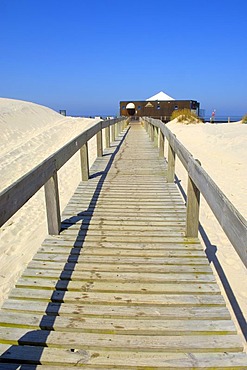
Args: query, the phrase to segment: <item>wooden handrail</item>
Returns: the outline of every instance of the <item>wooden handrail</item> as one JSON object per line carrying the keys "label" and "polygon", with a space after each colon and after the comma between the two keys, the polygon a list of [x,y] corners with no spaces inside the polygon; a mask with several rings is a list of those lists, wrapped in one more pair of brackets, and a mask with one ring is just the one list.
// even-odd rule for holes
{"label": "wooden handrail", "polygon": [[[187,195],[187,207],[189,207],[189,211],[187,211],[187,217],[192,218],[193,216],[193,220],[187,219],[186,225],[186,236],[192,236],[194,237],[198,235],[199,213],[197,206],[199,207],[199,197],[201,193],[211,209],[222,228],[246,267],[247,267],[247,221],[234,206],[203,168],[200,164],[165,125],[162,121],[143,116],[144,125],[149,133],[151,130],[147,126],[157,127],[167,140],[171,149],[178,157],[187,171],[190,184],[190,194]],[[174,181],[173,164],[168,164],[168,168],[172,168],[168,174],[169,179]],[[175,164],[175,159],[171,157],[174,162]],[[195,230],[195,224],[196,228],[196,233]]]}
{"label": "wooden handrail", "polygon": [[[45,191],[48,226],[48,230],[49,234],[58,234],[60,230],[60,220],[59,199],[57,181],[57,171],[79,150],[81,150],[81,163],[82,179],[85,180],[88,178],[88,161],[87,142],[93,137],[98,134],[97,143],[97,151],[98,155],[102,155],[103,151],[102,136],[102,130],[110,126],[115,127],[122,121],[126,122],[126,118],[122,117],[121,118],[102,121],[97,122],[97,123],[83,132],[61,148],[15,182],[3,190],[0,194],[0,227],[14,215],[40,188],[45,185]],[[115,141],[115,134],[112,140]]]}

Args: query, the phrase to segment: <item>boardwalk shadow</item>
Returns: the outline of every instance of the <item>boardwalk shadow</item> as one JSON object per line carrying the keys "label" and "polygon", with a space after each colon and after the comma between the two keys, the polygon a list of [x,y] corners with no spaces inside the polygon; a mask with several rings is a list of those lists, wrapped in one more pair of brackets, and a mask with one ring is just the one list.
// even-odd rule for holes
{"label": "boardwalk shadow", "polygon": [[[80,255],[80,251],[83,247],[84,241],[96,206],[97,200],[101,192],[103,184],[117,154],[129,130],[129,129],[123,134],[119,135],[121,139],[117,138],[118,146],[113,143],[112,147],[116,147],[110,158],[105,170],[92,175],[91,178],[99,176],[99,180],[88,207],[87,211],[79,213],[75,216],[63,221],[63,229],[69,228],[73,224],[79,221],[77,220],[82,220],[82,224],[68,258],[59,277],[55,287],[51,294],[50,301],[47,305],[45,312],[39,324],[39,330],[30,330],[18,340],[18,345],[10,346],[0,357],[0,370],[35,370],[37,365],[41,364],[41,358],[45,347],[48,347],[47,341],[50,334],[54,329],[55,322],[64,301],[65,295],[67,290]],[[75,348],[68,348],[65,350],[70,358],[74,358],[74,363],[70,365],[74,367],[77,362],[83,363],[88,361],[88,356],[86,351],[75,351]],[[84,219],[87,223],[83,224]]]}
{"label": "boardwalk shadow", "polygon": [[[237,320],[243,335],[247,342],[247,325],[246,320],[231,287],[227,277],[221,264],[217,256],[217,246],[213,245],[210,240],[204,228],[200,222],[199,227],[199,232],[206,247],[205,252],[209,262],[213,264],[215,269],[224,289],[228,299],[234,312],[234,314]],[[182,186],[180,181],[176,175],[175,177],[175,181],[186,203],[187,197],[185,191]]]}

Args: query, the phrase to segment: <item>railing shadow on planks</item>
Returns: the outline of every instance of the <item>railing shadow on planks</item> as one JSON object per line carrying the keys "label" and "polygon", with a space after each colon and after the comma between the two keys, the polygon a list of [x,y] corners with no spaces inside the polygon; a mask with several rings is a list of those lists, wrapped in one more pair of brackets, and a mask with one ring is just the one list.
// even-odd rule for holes
{"label": "railing shadow on planks", "polygon": [[[102,133],[105,128],[105,147],[110,147],[110,140],[114,141],[116,137],[129,123],[129,119],[125,117],[115,119],[100,121],[83,132],[14,183],[0,193],[0,227],[14,215],[43,185],[45,190],[48,231],[49,235],[55,235],[59,234],[61,227],[61,223],[57,174],[58,170],[79,150],[81,159],[81,176],[83,181],[87,181],[89,176],[88,151],[87,143],[92,137],[97,136],[97,157],[103,156],[103,137]],[[159,130],[159,143],[156,144],[159,148],[159,155],[164,158],[164,140],[167,139],[168,143],[168,182],[174,182],[175,176],[175,159],[177,155],[188,173],[187,207],[186,226],[185,235],[188,237],[198,237],[199,219],[200,193],[202,194],[228,238],[237,252],[245,266],[247,266],[247,222],[201,166],[199,161],[193,158],[192,154],[184,147],[170,130],[165,125],[162,121],[155,119],[144,117],[141,120],[152,141]]]}

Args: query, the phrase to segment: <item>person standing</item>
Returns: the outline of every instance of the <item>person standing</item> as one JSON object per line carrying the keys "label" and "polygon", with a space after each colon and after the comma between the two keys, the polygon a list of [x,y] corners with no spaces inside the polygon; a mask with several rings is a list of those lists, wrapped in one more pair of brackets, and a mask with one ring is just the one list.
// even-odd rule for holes
{"label": "person standing", "polygon": [[210,122],[213,123],[215,122],[215,116],[216,110],[213,110],[211,115]]}

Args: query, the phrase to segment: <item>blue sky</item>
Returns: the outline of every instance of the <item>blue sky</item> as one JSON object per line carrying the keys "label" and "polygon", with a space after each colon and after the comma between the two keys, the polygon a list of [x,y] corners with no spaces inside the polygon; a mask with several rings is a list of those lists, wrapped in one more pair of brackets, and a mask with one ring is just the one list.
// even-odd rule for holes
{"label": "blue sky", "polygon": [[120,100],[144,100],[162,90],[176,99],[194,99],[199,101],[209,115],[214,108],[217,115],[242,115],[247,112],[247,0],[228,1],[218,0],[180,0],[174,1],[158,0],[154,1],[138,0],[127,1],[106,0],[0,0],[0,96],[36,102],[56,110],[67,109],[67,113],[72,115],[117,114]]}

